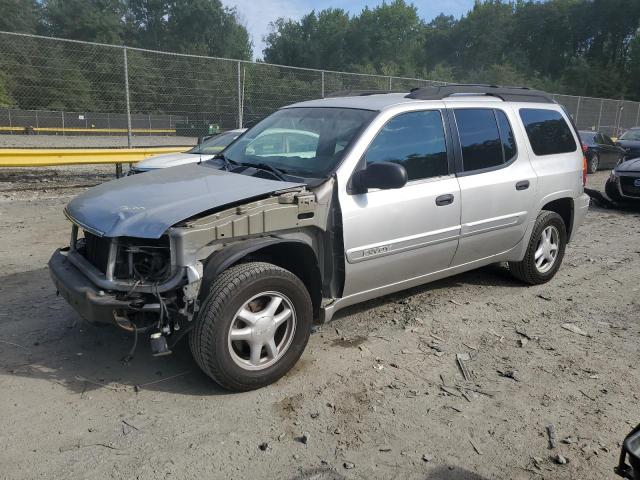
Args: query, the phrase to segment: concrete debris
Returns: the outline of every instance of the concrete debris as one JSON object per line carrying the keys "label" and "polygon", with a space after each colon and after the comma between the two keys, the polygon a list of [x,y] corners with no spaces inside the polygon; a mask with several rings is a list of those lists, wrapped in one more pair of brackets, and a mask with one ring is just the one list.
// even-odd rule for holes
{"label": "concrete debris", "polygon": [[586,332],[573,323],[566,323],[561,325],[562,328],[582,336],[590,337],[591,335]]}
{"label": "concrete debris", "polygon": [[546,426],[547,437],[548,436],[549,449],[555,449],[557,444],[556,439],[556,430],[554,424],[550,424]]}
{"label": "concrete debris", "polygon": [[472,380],[472,375],[465,362],[471,361],[471,356],[467,353],[457,353],[456,356],[456,360],[465,380],[468,381]]}

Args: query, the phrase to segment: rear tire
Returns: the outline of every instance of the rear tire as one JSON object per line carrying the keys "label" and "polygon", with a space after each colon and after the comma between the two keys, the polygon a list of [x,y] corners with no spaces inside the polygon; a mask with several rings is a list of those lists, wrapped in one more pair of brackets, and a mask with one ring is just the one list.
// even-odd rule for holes
{"label": "rear tire", "polygon": [[299,278],[289,271],[272,264],[260,262],[252,262],[233,266],[218,276],[212,283],[189,338],[192,354],[196,362],[204,372],[224,388],[233,391],[247,391],[263,387],[277,381],[293,367],[303,353],[309,338],[313,317],[312,302],[308,291]]}
{"label": "rear tire", "polygon": [[546,283],[554,277],[562,262],[564,256],[567,240],[566,226],[561,216],[554,212],[543,210],[537,217],[524,258],[519,262],[509,262],[509,268],[512,275],[516,278],[531,285]]}
{"label": "rear tire", "polygon": [[597,172],[599,167],[599,157],[597,153],[594,153],[588,162],[588,174],[592,174]]}

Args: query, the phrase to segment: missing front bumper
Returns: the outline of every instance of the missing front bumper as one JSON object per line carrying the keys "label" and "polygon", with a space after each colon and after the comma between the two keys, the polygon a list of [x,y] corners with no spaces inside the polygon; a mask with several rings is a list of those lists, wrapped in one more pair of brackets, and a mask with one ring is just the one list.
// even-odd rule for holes
{"label": "missing front bumper", "polygon": [[114,295],[99,289],[69,261],[65,252],[57,249],[48,262],[51,277],[58,292],[82,317],[91,323],[117,325],[114,315],[115,312],[127,312],[131,310],[131,302],[119,300]]}

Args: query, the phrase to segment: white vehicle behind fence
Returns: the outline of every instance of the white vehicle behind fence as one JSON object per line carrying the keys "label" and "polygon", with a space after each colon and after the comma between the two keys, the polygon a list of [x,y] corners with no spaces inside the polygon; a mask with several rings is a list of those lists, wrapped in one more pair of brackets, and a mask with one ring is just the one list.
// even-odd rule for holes
{"label": "white vehicle behind fence", "polygon": [[129,174],[142,173],[147,171],[199,162],[209,160],[214,156],[223,150],[248,129],[233,129],[207,139],[200,144],[185,152],[165,154],[154,156],[139,162],[129,171]]}

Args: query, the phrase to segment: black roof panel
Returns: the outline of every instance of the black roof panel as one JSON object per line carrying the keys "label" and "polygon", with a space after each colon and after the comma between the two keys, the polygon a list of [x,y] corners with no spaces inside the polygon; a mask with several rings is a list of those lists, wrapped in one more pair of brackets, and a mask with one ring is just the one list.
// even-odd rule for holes
{"label": "black roof panel", "polygon": [[456,95],[484,95],[496,97],[506,101],[544,103],[556,103],[550,95],[544,92],[530,89],[526,87],[506,87],[494,85],[466,84],[452,84],[448,85],[417,88],[412,91],[405,97],[418,100],[441,100],[448,97]]}

